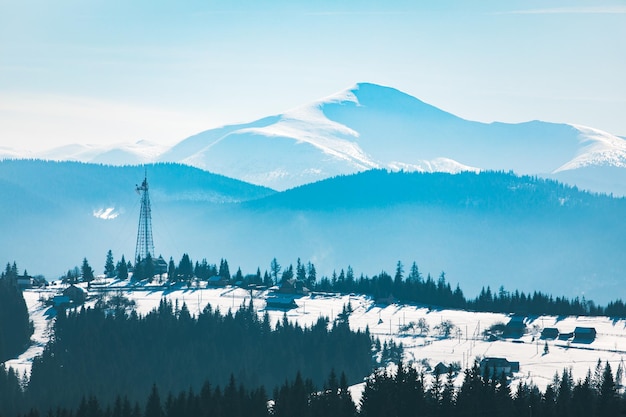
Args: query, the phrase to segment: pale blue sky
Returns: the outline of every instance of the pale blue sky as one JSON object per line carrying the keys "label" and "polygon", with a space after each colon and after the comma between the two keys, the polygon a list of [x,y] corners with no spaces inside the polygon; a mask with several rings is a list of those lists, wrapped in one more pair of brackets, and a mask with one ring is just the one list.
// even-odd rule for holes
{"label": "pale blue sky", "polygon": [[364,81],[392,86],[464,118],[482,121],[522,122],[535,119],[583,124],[626,136],[626,1],[201,1],[57,0],[0,1],[0,147],[43,148],[68,143],[132,142],[143,139],[172,144],[191,134],[223,124],[244,122],[293,108]]}

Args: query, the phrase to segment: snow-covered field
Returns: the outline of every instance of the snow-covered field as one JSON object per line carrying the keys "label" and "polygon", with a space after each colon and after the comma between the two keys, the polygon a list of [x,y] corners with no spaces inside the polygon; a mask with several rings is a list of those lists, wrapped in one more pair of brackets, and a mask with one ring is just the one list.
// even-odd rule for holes
{"label": "snow-covered field", "polygon": [[[335,319],[349,303],[352,308],[349,325],[354,329],[369,329],[370,333],[380,338],[381,343],[391,339],[405,346],[405,362],[410,362],[426,371],[428,366],[433,367],[440,362],[447,364],[458,362],[463,368],[472,364],[477,357],[501,357],[520,363],[520,372],[514,375],[513,386],[521,381],[533,382],[542,390],[550,383],[556,372],[561,373],[564,368],[569,368],[575,380],[584,378],[589,369],[593,372],[598,360],[609,362],[614,372],[626,354],[626,320],[615,320],[605,317],[566,317],[544,316],[526,318],[527,333],[519,339],[488,341],[483,337],[483,331],[496,323],[507,323],[511,317],[504,314],[469,312],[465,311],[430,309],[424,306],[392,304],[388,305],[376,304],[369,297],[353,295],[313,294],[296,298],[297,308],[287,311],[265,308],[269,290],[251,291],[235,287],[215,288],[140,286],[131,289],[114,282],[106,287],[116,292],[121,291],[127,297],[135,301],[137,313],[144,314],[156,308],[163,296],[180,306],[185,302],[191,314],[198,314],[208,303],[224,312],[250,302],[250,297],[260,316],[267,311],[273,323],[279,320],[286,314],[289,320],[305,326],[311,325],[322,315]],[[45,290],[26,290],[24,294],[35,328],[32,346],[21,356],[6,363],[21,374],[29,372],[32,359],[41,352],[48,338],[54,310],[43,305],[41,299],[51,297],[62,289],[52,287]],[[539,339],[543,327],[557,327],[561,333],[574,331],[576,326],[596,328],[597,336],[593,342],[586,344],[557,340],[548,340],[548,353],[544,352],[546,341]],[[447,320],[455,326],[448,338],[438,335],[436,327]],[[421,332],[417,327],[404,331],[412,323],[416,324],[423,318]],[[94,303],[96,292],[91,290],[89,303]],[[457,384],[462,383],[462,372],[457,379]]]}

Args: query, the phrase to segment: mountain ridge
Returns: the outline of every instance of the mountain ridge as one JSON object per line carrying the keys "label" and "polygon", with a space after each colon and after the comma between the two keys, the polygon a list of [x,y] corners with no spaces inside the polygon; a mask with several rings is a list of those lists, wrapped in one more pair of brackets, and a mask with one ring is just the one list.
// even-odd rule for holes
{"label": "mountain ridge", "polygon": [[[162,162],[184,163],[205,170],[278,190],[283,190],[334,176],[375,169],[457,172],[464,170],[511,170],[521,175],[538,175],[548,178],[556,178],[589,190],[626,195],[626,143],[625,139],[597,129],[573,124],[532,121],[512,124],[499,122],[485,123],[463,119],[394,88],[370,83],[359,83],[349,88],[279,114],[265,117],[251,122],[224,126],[198,133],[166,149],[143,143],[121,146],[56,149],[30,156],[45,159],[64,159],[123,164]],[[587,167],[615,167],[622,183],[611,178],[586,177]],[[442,160],[448,160],[448,164],[437,164]]]}
{"label": "mountain ridge", "polygon": [[[185,252],[195,261],[209,256],[215,263],[221,258],[228,259],[233,271],[239,265],[244,272],[254,273],[257,266],[274,258],[292,260],[299,258],[315,263],[319,274],[330,275],[334,269],[349,266],[373,275],[385,266],[392,268],[399,258],[406,263],[416,261],[425,271],[444,271],[471,293],[477,293],[482,285],[520,287],[527,291],[535,288],[545,292],[575,296],[584,295],[600,302],[618,295],[626,262],[622,255],[625,226],[620,220],[626,200],[577,190],[552,180],[501,172],[426,173],[392,172],[381,169],[343,175],[280,192],[234,180],[185,165],[161,163],[147,166],[156,254],[177,259]],[[81,163],[16,160],[0,162],[1,219],[0,252],[11,261],[30,266],[28,271],[54,279],[87,257],[96,270],[110,248],[118,258],[123,254],[130,260],[134,255],[140,200],[133,189],[145,176],[145,166],[120,167]],[[562,287],[562,282],[568,282],[567,292]]]}

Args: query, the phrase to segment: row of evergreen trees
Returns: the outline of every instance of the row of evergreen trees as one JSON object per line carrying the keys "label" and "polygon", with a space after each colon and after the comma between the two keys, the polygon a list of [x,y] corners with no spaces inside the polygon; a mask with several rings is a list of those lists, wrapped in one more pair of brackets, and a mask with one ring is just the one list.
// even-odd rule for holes
{"label": "row of evergreen trees", "polygon": [[[21,415],[29,417],[49,416],[54,417],[198,417],[206,416],[235,417],[245,416],[306,417],[379,417],[383,416],[440,417],[484,416],[501,417],[605,417],[623,415],[626,411],[626,399],[619,394],[610,365],[599,363],[594,373],[589,372],[584,379],[574,382],[570,370],[564,369],[542,392],[533,384],[520,382],[513,393],[505,375],[492,376],[490,372],[481,372],[477,363],[471,368],[464,371],[462,384],[457,388],[453,372],[428,378],[413,367],[404,365],[400,362],[395,373],[378,370],[367,379],[358,406],[352,399],[345,374],[338,377],[333,369],[320,389],[298,372],[293,380],[286,382],[274,389],[271,401],[264,386],[253,388],[237,382],[233,374],[223,388],[206,382],[197,391],[193,388],[171,392],[162,397],[156,383],[152,385],[142,407],[138,401],[132,401],[125,395],[119,395],[112,401],[105,401],[98,395],[84,396],[76,405],[51,408],[45,415],[41,408],[33,408]],[[9,408],[3,407],[5,417],[18,416]],[[0,385],[6,371],[0,367]]]}
{"label": "row of evergreen trees", "polygon": [[[453,290],[443,271],[436,280],[428,273],[425,278],[414,261],[407,274],[401,260],[397,264],[394,276],[384,271],[371,277],[362,274],[357,278],[351,266],[334,273],[329,277],[323,276],[318,279],[315,265],[309,261],[306,265],[298,259],[295,267],[291,264],[284,269],[275,258],[271,261],[269,269],[262,274],[259,267],[254,274],[244,274],[239,267],[235,274],[231,274],[228,261],[221,258],[219,266],[207,262],[206,258],[194,263],[188,254],[184,254],[177,265],[171,257],[167,269],[168,281],[190,283],[192,279],[206,280],[217,275],[225,282],[242,285],[280,285],[284,282],[293,279],[300,281],[308,290],[326,292],[353,293],[369,295],[378,300],[385,299],[393,299],[402,302],[418,303],[440,307],[499,313],[604,316],[626,318],[626,304],[620,299],[610,302],[605,306],[596,305],[593,301],[576,297],[572,299],[562,296],[554,296],[537,291],[527,294],[518,290],[510,292],[501,286],[496,293],[490,287],[482,288],[480,294],[473,299],[466,298],[458,283]],[[115,265],[111,251],[108,251],[104,272],[108,276],[117,276],[121,279],[129,278],[128,271],[134,267],[123,259]],[[134,279],[147,278],[141,269]]]}
{"label": "row of evergreen trees", "polygon": [[557,374],[543,393],[532,383],[520,382],[512,393],[507,379],[503,374],[498,376],[486,369],[483,373],[476,362],[472,368],[465,369],[461,386],[456,388],[454,384],[454,376],[451,371],[445,376],[436,375],[428,384],[424,376],[411,367],[407,367],[400,364],[395,374],[378,371],[368,379],[361,399],[360,416],[439,416],[443,417],[462,416],[524,417],[528,416],[541,417],[595,417],[614,416],[621,415],[626,409],[626,399],[619,394],[611,368],[607,361],[603,368],[599,363],[594,374],[588,373],[584,379],[574,382],[570,370],[564,369],[561,377]]}
{"label": "row of evergreen trees", "polygon": [[288,321],[286,315],[276,324],[270,323],[269,314],[259,317],[252,303],[224,314],[208,306],[196,315],[192,315],[184,303],[180,306],[163,299],[155,310],[143,316],[132,310],[128,313],[122,308],[113,311],[103,308],[86,308],[58,312],[52,337],[41,356],[34,360],[29,381],[25,381],[24,403],[41,409],[57,405],[68,406],[91,394],[97,394],[99,401],[110,402],[121,392],[132,401],[140,401],[154,381],[167,392],[190,388],[199,389],[206,378],[223,386],[228,383],[228,375],[233,374],[245,386],[263,386],[270,390],[298,371],[320,385],[331,369],[342,369],[350,383],[358,382],[371,373],[374,365],[373,341],[368,332],[351,331],[347,321],[321,318],[309,328]]}

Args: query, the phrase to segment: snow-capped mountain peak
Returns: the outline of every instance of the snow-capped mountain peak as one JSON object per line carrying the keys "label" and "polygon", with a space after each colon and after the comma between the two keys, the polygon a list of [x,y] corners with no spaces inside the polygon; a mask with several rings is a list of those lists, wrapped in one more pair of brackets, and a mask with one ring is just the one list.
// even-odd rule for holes
{"label": "snow-capped mountain peak", "polygon": [[477,173],[481,171],[479,168],[467,166],[451,159],[441,157],[428,161],[419,161],[414,164],[409,164],[401,162],[390,162],[388,165],[389,169],[393,171],[418,172],[432,173],[435,172],[445,172],[455,174],[466,171],[476,172]]}
{"label": "snow-capped mountain peak", "polygon": [[[271,137],[293,138],[297,143],[308,143],[331,157],[340,159],[352,164],[360,170],[380,167],[360,147],[354,140],[359,137],[359,133],[345,125],[331,120],[323,113],[322,106],[328,102],[344,103],[340,95],[331,96],[331,101],[321,101],[294,109],[283,114],[277,123],[265,127],[245,129],[241,132]],[[351,101],[356,97],[347,95],[343,97]]]}
{"label": "snow-capped mountain peak", "polygon": [[555,170],[554,173],[592,166],[612,166],[622,168],[626,168],[626,140],[601,130],[585,126],[572,124],[572,126],[580,132],[579,138],[581,146],[576,156],[572,159]]}
{"label": "snow-capped mountain peak", "polygon": [[[57,160],[73,160],[121,165],[156,162],[178,162],[241,180],[281,190],[339,175],[355,173],[373,168],[454,172],[469,170],[501,170],[561,179],[582,188],[626,194],[626,140],[598,129],[576,125],[536,121],[514,124],[496,122],[487,124],[463,119],[393,88],[370,83],[358,83],[346,89],[279,114],[243,124],[225,126],[205,131],[183,140],[171,147],[165,147],[145,141],[107,146],[76,145],[58,148],[36,155],[24,156]],[[589,168],[611,169],[610,176],[595,170],[591,179]],[[10,151],[4,150],[2,154],[11,155]]]}

